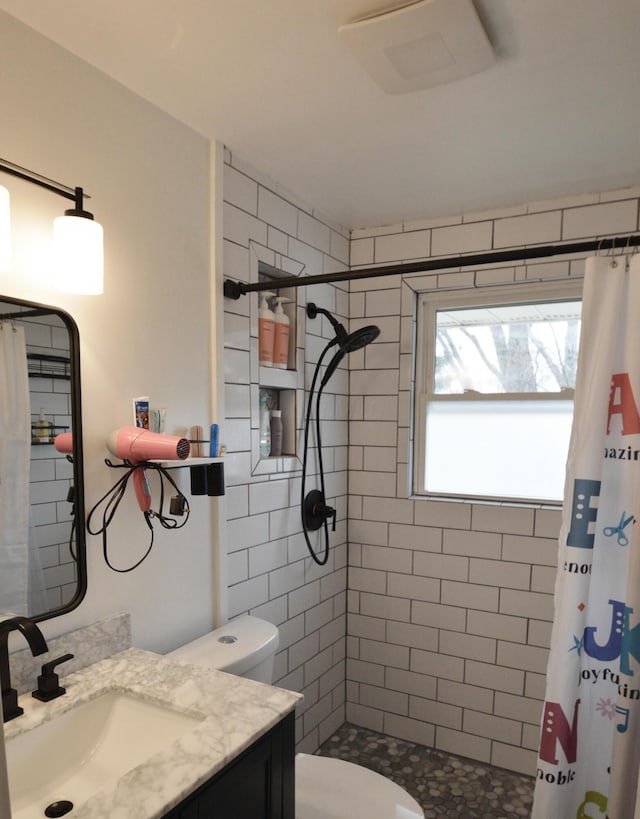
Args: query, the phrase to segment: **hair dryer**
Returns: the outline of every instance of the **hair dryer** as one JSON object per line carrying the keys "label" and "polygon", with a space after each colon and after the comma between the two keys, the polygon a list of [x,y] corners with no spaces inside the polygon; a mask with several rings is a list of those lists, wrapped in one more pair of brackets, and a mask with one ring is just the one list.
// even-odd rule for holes
{"label": "hair dryer", "polygon": [[67,455],[73,455],[73,436],[72,432],[65,432],[55,436],[53,443],[56,450],[61,453]]}
{"label": "hair dryer", "polygon": [[[190,443],[186,438],[151,432],[143,428],[128,425],[113,432],[107,437],[107,447],[112,454],[133,464],[155,459],[162,460],[186,459],[190,453]],[[144,468],[140,467],[134,470],[133,476],[134,488],[140,509],[145,513],[149,511],[151,502],[151,494],[150,489]]]}

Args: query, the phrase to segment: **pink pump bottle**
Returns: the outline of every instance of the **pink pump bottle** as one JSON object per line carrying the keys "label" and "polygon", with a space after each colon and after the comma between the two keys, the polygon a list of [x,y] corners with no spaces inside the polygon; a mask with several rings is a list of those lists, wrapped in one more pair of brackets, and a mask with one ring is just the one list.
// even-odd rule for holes
{"label": "pink pump bottle", "polygon": [[274,315],[274,341],[273,368],[287,369],[288,365],[289,347],[290,321],[289,317],[283,312],[282,304],[291,300],[283,296],[279,296],[274,299],[276,305]]}
{"label": "pink pump bottle", "polygon": [[275,320],[274,314],[269,308],[267,299],[274,296],[273,292],[263,291],[259,293],[260,301],[258,316],[259,354],[259,366],[273,367]]}

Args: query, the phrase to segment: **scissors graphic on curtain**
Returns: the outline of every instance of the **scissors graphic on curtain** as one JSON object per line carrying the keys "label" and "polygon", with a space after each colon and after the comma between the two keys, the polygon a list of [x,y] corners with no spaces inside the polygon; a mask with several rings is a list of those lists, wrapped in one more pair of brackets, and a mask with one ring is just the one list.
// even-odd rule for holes
{"label": "scissors graphic on curtain", "polygon": [[605,527],[603,530],[604,535],[611,538],[613,535],[617,535],[617,543],[621,546],[627,546],[629,542],[629,538],[625,535],[624,530],[627,526],[630,523],[635,519],[633,514],[625,518],[626,511],[623,511],[618,526],[613,526]]}

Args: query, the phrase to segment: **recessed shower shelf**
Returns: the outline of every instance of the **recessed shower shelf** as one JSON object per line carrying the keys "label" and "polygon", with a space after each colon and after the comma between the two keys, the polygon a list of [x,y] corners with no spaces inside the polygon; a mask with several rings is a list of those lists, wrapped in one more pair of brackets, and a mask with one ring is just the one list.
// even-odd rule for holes
{"label": "recessed shower shelf", "polygon": [[259,367],[259,380],[260,386],[276,389],[296,389],[297,383],[297,371],[295,370],[266,367]]}

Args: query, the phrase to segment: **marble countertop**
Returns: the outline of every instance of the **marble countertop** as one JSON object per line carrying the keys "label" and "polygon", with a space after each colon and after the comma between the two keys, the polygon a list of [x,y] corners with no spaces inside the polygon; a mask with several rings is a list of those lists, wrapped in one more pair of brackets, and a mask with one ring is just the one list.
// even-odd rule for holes
{"label": "marble countertop", "polygon": [[108,691],[119,691],[200,719],[195,727],[85,802],[75,806],[72,819],[156,819],[173,808],[295,708],[302,698],[299,694],[217,671],[179,663],[150,652],[131,648],[60,679],[68,693],[48,703],[41,703],[27,694],[20,697],[19,703],[24,709],[24,715],[5,724],[5,736],[8,740]]}

